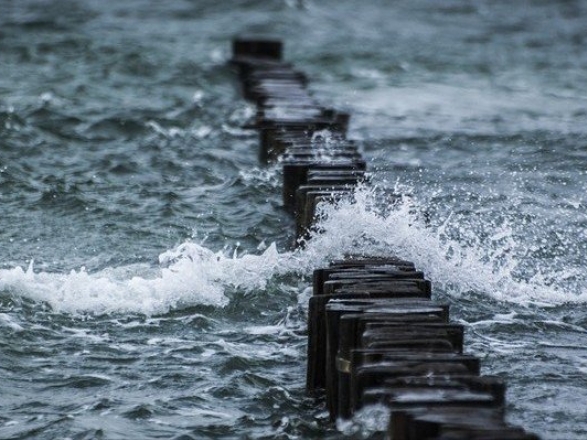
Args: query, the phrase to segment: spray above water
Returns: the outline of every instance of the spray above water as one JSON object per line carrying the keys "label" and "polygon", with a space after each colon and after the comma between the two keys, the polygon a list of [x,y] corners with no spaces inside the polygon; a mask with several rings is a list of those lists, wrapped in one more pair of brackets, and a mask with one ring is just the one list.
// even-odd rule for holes
{"label": "spray above water", "polygon": [[[329,249],[329,254],[341,256],[345,253],[364,255],[396,256],[412,261],[431,278],[436,289],[441,289],[454,296],[464,295],[471,292],[490,296],[498,300],[520,303],[536,303],[553,304],[587,301],[586,279],[575,278],[572,292],[564,282],[563,273],[579,273],[566,266],[564,272],[558,267],[540,267],[536,260],[531,274],[524,268],[529,265],[527,260],[532,258],[526,236],[517,233],[506,218],[490,231],[483,231],[483,236],[478,236],[471,222],[480,221],[475,217],[449,216],[441,223],[435,226],[429,225],[423,206],[409,196],[402,197],[390,206],[382,202],[377,188],[358,188],[352,201],[346,200],[335,205],[323,205],[321,212],[320,233],[313,236],[305,250],[311,256],[320,254],[320,249]],[[553,278],[552,273],[559,274],[560,278]],[[402,188],[406,194],[410,189]]]}
{"label": "spray above water", "polygon": [[539,302],[549,304],[587,301],[586,281],[579,279],[573,292],[546,279],[540,268],[528,279],[520,274],[516,257],[525,246],[505,222],[489,239],[460,241],[447,232],[455,228],[469,228],[462,220],[449,217],[443,223],[436,226],[427,225],[417,202],[407,196],[389,201],[378,188],[359,186],[352,199],[340,200],[336,205],[322,205],[319,210],[319,220],[310,238],[298,249],[280,252],[273,243],[258,254],[216,252],[194,242],[187,242],[160,255],[158,267],[140,265],[111,268],[94,273],[82,269],[65,274],[35,272],[32,263],[26,271],[19,267],[0,271],[0,292],[48,303],[56,311],[76,313],[143,313],[149,315],[165,313],[170,310],[194,305],[225,306],[230,301],[226,293],[229,288],[242,295],[267,288],[267,283],[272,277],[295,274],[309,277],[313,269],[350,254],[372,256],[396,256],[411,260],[433,280],[435,287],[455,296],[474,292],[500,300],[521,303]]}

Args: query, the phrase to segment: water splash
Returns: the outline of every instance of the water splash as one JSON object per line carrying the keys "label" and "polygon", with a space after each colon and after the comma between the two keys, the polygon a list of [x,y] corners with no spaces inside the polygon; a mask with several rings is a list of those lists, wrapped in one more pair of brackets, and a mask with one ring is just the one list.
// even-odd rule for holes
{"label": "water splash", "polygon": [[[190,241],[160,255],[158,267],[139,265],[113,268],[90,274],[83,268],[62,274],[34,271],[32,262],[27,271],[19,267],[0,271],[0,291],[45,302],[57,311],[102,313],[119,312],[136,312],[150,315],[196,304],[222,307],[230,303],[226,293],[229,288],[243,295],[255,290],[265,290],[269,280],[275,276],[297,274],[308,277],[313,269],[350,254],[376,256],[396,256],[411,260],[433,280],[435,286],[454,296],[464,295],[470,292],[489,296],[501,301],[550,305],[569,302],[587,303],[587,281],[578,274],[578,268],[567,267],[565,272],[559,270],[560,278],[553,280],[552,274],[557,268],[537,268],[531,277],[524,278],[519,268],[519,256],[529,258],[526,243],[516,235],[508,222],[503,222],[488,235],[478,238],[461,216],[449,216],[437,226],[428,225],[416,200],[406,196],[389,202],[378,188],[359,186],[352,199],[342,200],[335,205],[321,205],[319,212],[320,219],[312,236],[297,250],[279,252],[275,244],[269,245],[259,253],[255,254],[211,250],[200,244]],[[576,280],[572,291],[564,287],[564,281],[571,271]],[[454,237],[454,228],[462,229],[459,239]]]}
{"label": "water splash", "polygon": [[[336,205],[323,205],[321,213],[322,219],[319,225],[320,234],[315,234],[308,243],[306,251],[310,257],[320,260],[325,257],[323,249],[337,258],[346,253],[389,256],[393,255],[413,261],[419,269],[423,270],[436,286],[453,295],[460,295],[471,292],[487,295],[499,300],[520,303],[540,302],[552,304],[587,301],[587,282],[584,272],[560,261],[556,266],[534,267],[531,275],[521,268],[523,261],[532,257],[525,235],[516,234],[510,221],[506,218],[489,231],[476,232],[469,220],[462,216],[449,216],[437,226],[430,226],[422,213],[424,207],[409,196],[403,197],[389,207],[382,204],[376,188],[359,188],[352,200],[344,200]],[[570,290],[564,280],[571,276],[577,277]],[[557,266],[565,264],[564,269]]]}

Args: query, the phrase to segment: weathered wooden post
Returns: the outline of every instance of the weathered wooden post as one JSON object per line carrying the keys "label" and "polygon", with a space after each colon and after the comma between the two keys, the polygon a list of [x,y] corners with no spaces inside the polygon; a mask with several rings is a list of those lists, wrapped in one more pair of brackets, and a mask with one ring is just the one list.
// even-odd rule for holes
{"label": "weathered wooden post", "polygon": [[[505,385],[500,378],[480,375],[480,360],[464,352],[464,327],[450,322],[448,304],[433,302],[431,284],[412,262],[390,255],[384,258],[349,255],[347,259],[331,262],[330,267],[318,268],[313,272],[313,294],[309,301],[308,328],[307,391],[312,394],[325,393],[331,419],[351,417],[365,405],[382,404],[389,408],[390,420],[387,435],[394,440],[538,440],[536,436],[504,421]],[[352,199],[356,187],[366,182],[366,164],[355,142],[346,138],[350,114],[322,107],[307,89],[308,77],[283,61],[283,45],[278,39],[238,38],[233,41],[233,64],[238,67],[244,96],[257,105],[257,115],[246,127],[258,130],[260,142],[259,156],[262,162],[280,160],[283,171],[283,207],[297,218],[295,234],[299,243],[308,238],[310,231],[317,232],[317,206],[321,203],[335,204],[342,198]]]}

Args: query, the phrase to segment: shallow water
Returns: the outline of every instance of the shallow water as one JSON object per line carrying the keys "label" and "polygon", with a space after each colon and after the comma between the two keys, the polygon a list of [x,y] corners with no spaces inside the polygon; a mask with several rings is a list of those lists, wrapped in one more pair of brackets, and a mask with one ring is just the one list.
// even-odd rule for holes
{"label": "shallow water", "polygon": [[[483,372],[508,378],[508,419],[548,439],[584,439],[587,434],[587,352],[584,342],[587,331],[587,227],[587,54],[585,50],[587,8],[581,1],[444,1],[375,1],[359,8],[355,2],[233,1],[230,5],[212,1],[23,1],[0,4],[0,348],[0,438],[146,438],[338,438],[341,433],[327,423],[323,407],[305,396],[305,303],[312,269],[348,252],[395,254],[412,261],[432,279],[436,297],[452,302],[452,319],[467,324],[467,351],[482,358]],[[321,233],[298,251],[292,249],[294,223],[281,208],[279,166],[263,167],[257,160],[257,135],[240,128],[253,111],[241,98],[234,73],[227,64],[232,35],[242,32],[270,32],[286,41],[286,57],[310,75],[312,88],[321,101],[352,113],[350,138],[358,139],[372,174],[373,186],[359,190],[355,203],[325,209]],[[380,419],[368,414],[341,428],[352,438],[368,437]],[[400,204],[391,203],[391,192],[405,194]]]}

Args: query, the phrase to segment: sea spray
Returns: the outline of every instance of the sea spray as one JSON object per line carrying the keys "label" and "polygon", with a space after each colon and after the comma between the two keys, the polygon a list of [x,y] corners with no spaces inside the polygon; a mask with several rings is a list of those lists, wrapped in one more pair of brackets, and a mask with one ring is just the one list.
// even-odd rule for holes
{"label": "sea spray", "polygon": [[[293,274],[309,277],[313,269],[350,254],[372,256],[396,256],[414,261],[418,268],[426,272],[436,287],[454,296],[465,295],[469,292],[490,296],[498,300],[525,303],[538,302],[548,304],[587,301],[586,289],[571,292],[546,279],[546,275],[539,270],[531,278],[523,279],[518,273],[516,255],[523,255],[525,244],[515,237],[509,224],[503,221],[488,237],[477,238],[461,216],[449,216],[436,226],[429,225],[417,201],[409,196],[386,199],[379,187],[360,186],[351,198],[320,206],[316,229],[298,249],[279,251],[275,242],[258,254],[244,252],[214,251],[191,240],[161,254],[158,267],[139,265],[111,268],[90,274],[83,268],[64,274],[34,271],[32,263],[26,271],[19,267],[0,271],[0,291],[45,302],[58,312],[116,313],[135,312],[149,315],[164,313],[172,309],[201,304],[219,307],[226,306],[230,300],[225,294],[228,287],[243,295],[254,290],[264,290],[272,277]],[[466,229],[460,239],[454,238],[453,228]]]}
{"label": "sea spray", "polygon": [[321,205],[320,234],[315,234],[308,242],[305,251],[310,257],[318,260],[350,253],[362,255],[393,255],[413,261],[419,269],[425,271],[436,287],[456,296],[472,292],[493,297],[498,300],[526,303],[536,302],[555,304],[567,302],[587,302],[587,292],[584,279],[579,279],[574,290],[570,290],[562,283],[569,274],[578,275],[570,268],[559,272],[561,278],[552,279],[553,267],[535,267],[532,275],[526,278],[519,268],[522,258],[528,257],[528,244],[521,235],[516,235],[510,221],[506,219],[482,231],[484,236],[479,236],[471,225],[472,220],[461,215],[448,216],[437,225],[430,225],[423,214],[425,207],[416,199],[409,196],[390,202],[391,209],[381,202],[378,188],[362,187],[357,190],[352,199],[342,200],[337,205]]}

